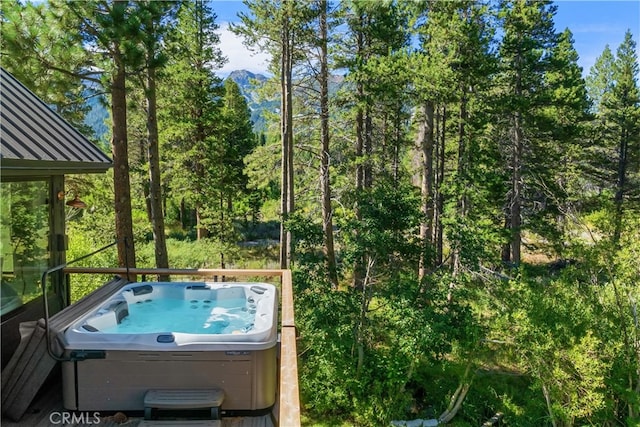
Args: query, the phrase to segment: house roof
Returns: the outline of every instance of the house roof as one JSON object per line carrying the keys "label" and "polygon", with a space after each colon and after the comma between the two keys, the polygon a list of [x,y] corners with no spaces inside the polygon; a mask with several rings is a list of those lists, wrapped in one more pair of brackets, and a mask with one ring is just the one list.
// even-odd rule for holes
{"label": "house roof", "polygon": [[7,176],[43,176],[88,173],[102,173],[112,166],[112,160],[95,145],[4,69],[0,67],[0,173],[3,178]]}

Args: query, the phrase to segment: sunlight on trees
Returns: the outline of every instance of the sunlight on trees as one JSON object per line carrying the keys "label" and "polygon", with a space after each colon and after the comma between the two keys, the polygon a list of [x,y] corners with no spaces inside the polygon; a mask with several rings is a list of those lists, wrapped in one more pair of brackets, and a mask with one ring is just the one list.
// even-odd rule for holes
{"label": "sunlight on trees", "polygon": [[[164,264],[153,241],[166,237],[166,260],[171,267],[285,266],[294,270],[303,414],[309,425],[388,425],[391,420],[425,418],[460,426],[479,425],[501,412],[505,424],[518,426],[637,425],[640,421],[640,265],[640,97],[637,50],[630,31],[618,47],[606,47],[584,79],[571,31],[554,27],[555,5],[550,2],[501,1],[395,2],[300,0],[247,0],[248,10],[232,28],[248,46],[271,55],[270,78],[243,85],[217,75],[225,60],[220,49],[215,2],[54,1],[35,4],[1,2],[3,66],[90,136],[83,120],[89,96],[102,96],[109,113],[115,170],[100,178],[85,178],[83,197],[91,207],[67,222],[71,259],[123,237],[135,243],[135,261],[143,266]],[[134,255],[132,247],[101,255],[97,262],[113,266]],[[251,121],[253,108],[266,108],[260,130]],[[74,300],[101,283],[78,283]]]}

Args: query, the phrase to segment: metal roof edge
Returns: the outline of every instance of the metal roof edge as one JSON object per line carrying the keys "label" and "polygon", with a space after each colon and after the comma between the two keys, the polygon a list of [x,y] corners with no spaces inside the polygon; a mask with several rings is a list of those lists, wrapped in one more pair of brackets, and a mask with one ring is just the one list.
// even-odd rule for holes
{"label": "metal roof edge", "polygon": [[[3,153],[2,166],[11,158],[26,165],[31,161],[39,162],[62,163],[90,165],[88,169],[94,169],[94,163],[102,163],[104,168],[112,167],[112,160],[96,145],[74,127],[4,68],[0,67],[1,84],[2,92],[1,97],[4,110],[8,107],[12,107],[10,111],[2,111],[3,116],[11,111],[14,118],[23,118],[24,120],[16,134],[11,136],[7,133],[8,139],[2,138]],[[54,130],[53,139],[44,144],[48,139],[46,134],[42,135],[37,134],[38,129],[42,129],[43,121],[52,126],[49,130]],[[47,159],[40,158],[42,149],[50,150],[54,155],[61,158]],[[61,142],[56,135],[60,135],[67,142],[62,150]],[[75,153],[76,159],[68,161],[69,151]],[[36,144],[42,144],[39,150],[32,151]],[[15,150],[9,150],[12,142],[16,144]],[[26,109],[28,105],[32,110],[30,115]],[[12,88],[18,88],[17,92],[12,90]],[[8,159],[6,155],[12,153]],[[23,129],[29,132],[24,133]],[[10,163],[6,163],[7,168]],[[69,166],[60,166],[65,168]]]}

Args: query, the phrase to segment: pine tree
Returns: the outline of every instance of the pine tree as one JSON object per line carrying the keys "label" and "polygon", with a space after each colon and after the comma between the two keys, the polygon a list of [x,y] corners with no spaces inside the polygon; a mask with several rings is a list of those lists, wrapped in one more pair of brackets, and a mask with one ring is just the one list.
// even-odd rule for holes
{"label": "pine tree", "polygon": [[602,107],[602,103],[611,91],[614,80],[613,73],[613,66],[615,59],[608,45],[606,45],[601,55],[596,60],[595,64],[591,67],[589,75],[586,78],[587,90],[589,98],[592,104],[590,109],[594,113],[599,112]]}
{"label": "pine tree", "polygon": [[440,107],[453,97],[451,88],[455,86],[453,73],[450,66],[454,49],[449,50],[449,29],[453,16],[455,3],[435,2],[409,4],[415,29],[420,41],[420,49],[411,56],[410,68],[416,70],[412,80],[414,94],[413,101],[417,105],[414,120],[416,124],[415,146],[420,154],[420,182],[423,219],[420,226],[420,238],[422,242],[422,254],[419,265],[419,278],[423,277],[428,267],[433,267],[438,258],[438,249],[440,245],[438,240],[440,219],[437,201],[440,188],[438,180],[440,173],[439,148],[442,141],[439,131],[446,115]]}
{"label": "pine tree", "polygon": [[[140,9],[142,37],[142,43],[145,59],[145,74],[141,79],[141,85],[144,91],[146,103],[146,110],[148,181],[149,192],[148,199],[148,209],[153,231],[155,250],[154,249],[156,268],[169,268],[165,231],[165,226],[161,177],[158,124],[157,119],[157,73],[166,63],[166,56],[161,47],[168,30],[168,26],[174,23],[174,15],[176,8],[176,3],[159,1],[140,1],[136,4]],[[168,282],[169,276],[164,276],[159,278]]]}
{"label": "pine tree", "polygon": [[232,229],[231,221],[235,213],[234,208],[234,199],[241,200],[245,197],[250,197],[247,188],[248,179],[244,172],[244,159],[255,147],[256,139],[253,132],[249,107],[237,84],[232,80],[227,78],[224,83],[225,92],[222,114],[223,125],[221,147],[218,160],[221,165],[219,179],[220,200],[219,215],[220,219],[219,234],[222,238],[229,237]]}
{"label": "pine tree", "polygon": [[[494,189],[497,178],[497,143],[490,138],[490,113],[494,107],[491,93],[497,68],[497,60],[491,49],[495,30],[487,6],[473,2],[459,2],[453,18],[453,26],[457,47],[452,58],[451,65],[455,80],[454,101],[450,107],[452,127],[456,130],[452,141],[453,151],[441,144],[440,155],[445,156],[448,149],[455,153],[455,159],[440,159],[441,165],[445,161],[454,163],[448,179],[440,178],[439,205],[446,196],[446,209],[441,212],[443,225],[439,225],[440,229],[445,228],[447,240],[452,248],[452,263],[454,276],[465,269],[477,270],[482,262],[493,264],[495,260],[494,242],[497,232],[494,220],[498,215],[499,197]],[[442,259],[441,237],[438,241],[438,262]]]}
{"label": "pine tree", "polygon": [[582,161],[584,165],[583,172],[588,183],[599,192],[603,190],[610,190],[615,168],[614,159],[615,155],[611,151],[611,139],[607,134],[607,126],[605,101],[609,102],[615,82],[614,77],[614,66],[615,58],[611,50],[607,45],[590,70],[590,74],[586,77],[587,91],[591,105],[591,111],[593,115],[593,119],[590,124],[590,135],[583,145],[584,154]]}
{"label": "pine tree", "polygon": [[[423,23],[415,28],[421,40],[421,49],[415,55],[419,65],[413,79],[419,108],[430,113],[416,115],[419,125],[415,145],[422,148],[422,193],[424,218],[420,229],[424,255],[431,254],[431,267],[443,263],[445,233],[452,251],[450,258],[456,275],[463,263],[477,263],[482,256],[481,246],[486,246],[485,254],[489,252],[489,246],[472,243],[481,236],[488,239],[487,231],[478,225],[494,215],[487,210],[492,204],[485,199],[490,196],[488,187],[494,179],[494,165],[488,163],[491,152],[495,151],[486,131],[491,102],[488,92],[495,69],[495,60],[489,52],[493,29],[489,21],[486,8],[479,3],[451,2],[428,3],[414,19]],[[422,276],[429,263],[423,254],[419,271]]]}
{"label": "pine tree", "polygon": [[329,4],[327,0],[317,0],[316,5],[317,9],[318,33],[314,40],[318,53],[319,71],[316,76],[319,84],[320,138],[320,179],[323,241],[323,248],[325,259],[328,279],[333,289],[338,289],[338,280],[334,240],[332,198],[332,193],[330,173],[330,128],[329,83],[330,79],[329,56]]}
{"label": "pine tree", "polygon": [[[129,151],[127,129],[126,78],[128,66],[139,66],[142,54],[139,48],[140,35],[138,9],[132,2],[121,0],[92,2],[70,2],[54,1],[50,2],[53,13],[58,14],[63,25],[73,33],[78,26],[84,42],[99,47],[97,56],[90,56],[85,66],[100,64],[108,71],[103,79],[109,82],[104,84],[110,94],[112,127],[112,138],[111,142],[114,162],[115,214],[115,225],[118,242],[118,262],[120,266],[132,267],[136,264],[131,209],[131,196],[128,155]],[[101,62],[105,52],[109,62]]]}
{"label": "pine tree", "polygon": [[[554,244],[555,252],[561,255],[568,230],[566,225],[571,221],[575,221],[577,212],[576,201],[583,190],[584,182],[580,179],[581,149],[581,142],[586,136],[586,125],[589,118],[589,104],[585,82],[582,76],[582,70],[578,63],[578,55],[573,46],[573,36],[568,28],[559,37],[557,45],[552,49],[550,61],[552,65],[545,78],[550,92],[551,103],[542,109],[542,121],[546,122],[547,132],[543,150],[539,150],[542,157],[538,161],[553,159],[556,167],[538,175],[538,180],[544,184],[541,198],[548,207],[542,216],[538,229],[549,230],[545,237]],[[556,216],[550,216],[551,211]]]}
{"label": "pine tree", "polygon": [[[31,16],[30,10],[37,12],[25,21],[31,23],[38,21],[43,25],[30,27],[27,31],[15,31],[7,41],[7,45],[22,46],[23,52],[30,52],[30,65],[47,71],[43,74],[56,74],[71,77],[76,81],[75,87],[81,87],[85,81],[92,81],[103,88],[105,92],[110,94],[110,108],[112,123],[112,137],[111,144],[114,164],[115,210],[115,233],[117,237],[118,261],[120,266],[136,266],[131,208],[131,195],[129,173],[126,98],[126,78],[128,67],[140,65],[141,53],[139,46],[140,38],[138,9],[133,2],[122,0],[104,0],[92,2],[80,2],[51,0],[46,7],[32,9],[28,7],[22,11]],[[55,78],[56,82],[65,82],[64,78]],[[10,14],[19,19],[20,12]],[[89,44],[95,49],[84,49]],[[62,83],[68,88],[68,83]]]}
{"label": "pine tree", "polygon": [[638,164],[640,156],[640,107],[638,83],[638,62],[633,39],[630,32],[626,32],[624,41],[619,47],[614,58],[608,45],[592,67],[587,80],[589,94],[593,103],[593,110],[595,117],[591,124],[591,135],[590,144],[585,147],[585,173],[591,184],[608,195],[613,203],[613,208],[610,234],[611,242],[615,247],[619,244],[623,227],[624,213],[627,209],[637,210],[640,197],[640,181]]}
{"label": "pine tree", "polygon": [[614,222],[614,227],[612,239],[615,247],[619,246],[623,223],[623,215],[626,205],[633,199],[637,208],[640,195],[640,177],[639,173],[640,155],[640,91],[638,85],[638,72],[639,68],[635,42],[630,31],[626,31],[624,42],[617,49],[613,72],[614,83],[610,97],[603,100],[605,120],[610,123],[610,134],[616,147],[616,166],[614,203],[615,207]]}
{"label": "pine tree", "polygon": [[230,26],[235,33],[242,36],[248,46],[268,51],[272,56],[271,69],[279,77],[280,87],[280,125],[281,147],[281,197],[280,212],[281,216],[280,239],[280,268],[289,268],[292,257],[292,235],[285,225],[287,219],[295,211],[294,186],[294,138],[293,115],[293,70],[300,58],[299,41],[309,29],[309,1],[282,0],[275,2],[267,0],[253,0],[247,2],[251,14],[240,13],[241,24]]}
{"label": "pine tree", "polygon": [[601,293],[607,315],[611,315],[612,334],[603,334],[612,348],[617,345],[620,350],[612,358],[616,367],[612,372],[613,382],[619,385],[608,391],[619,403],[612,413],[619,422],[638,420],[640,412],[637,396],[640,389],[637,372],[640,361],[636,307],[637,297],[637,253],[636,249],[640,195],[640,102],[638,82],[638,62],[635,42],[628,30],[614,57],[607,45],[592,68],[587,80],[589,84],[589,93],[594,105],[589,143],[585,145],[585,175],[598,203],[591,203],[592,208],[604,214],[596,224],[604,238],[596,242],[594,252],[599,259],[593,261],[586,268],[593,272],[598,268],[608,272],[608,277],[603,282]]}
{"label": "pine tree", "polygon": [[208,237],[211,219],[208,210],[209,202],[220,198],[215,193],[217,170],[221,165],[215,160],[220,152],[222,129],[221,115],[223,88],[220,80],[212,70],[221,66],[224,59],[218,46],[220,37],[214,32],[219,28],[209,2],[202,1],[183,3],[178,15],[178,25],[168,38],[169,61],[166,67],[159,96],[159,105],[162,134],[161,138],[164,144],[166,179],[174,195],[180,199],[182,222],[186,225],[191,214],[195,215],[197,239]]}
{"label": "pine tree", "polygon": [[[407,42],[406,25],[406,18],[396,4],[390,3],[359,1],[352,1],[343,5],[349,30],[337,66],[348,68],[348,84],[353,87],[341,102],[347,103],[351,106],[355,130],[353,149],[355,199],[373,188],[375,174],[384,170],[383,163],[375,161],[384,158],[385,137],[384,130],[385,116],[393,109],[397,108],[398,95],[405,89],[408,82],[405,73],[397,73],[401,67],[394,69],[395,64],[391,57],[398,54]],[[354,264],[353,286],[359,289],[364,286],[366,263],[365,254],[356,257]],[[365,220],[356,201],[355,206],[355,215],[359,222]],[[358,234],[357,228],[354,233]]]}
{"label": "pine tree", "polygon": [[507,166],[508,186],[505,208],[505,227],[509,234],[509,241],[503,253],[503,260],[518,266],[521,261],[522,233],[527,224],[528,216],[537,208],[525,202],[534,199],[538,184],[535,180],[535,169],[549,167],[549,163],[535,164],[534,157],[542,158],[535,144],[541,131],[538,125],[538,115],[548,96],[543,79],[550,66],[550,51],[556,43],[556,36],[553,25],[553,18],[556,8],[548,1],[531,1],[517,0],[501,2],[499,16],[502,22],[503,37],[499,49],[501,66],[500,81],[502,89],[499,102],[502,109],[501,116],[503,134],[499,137],[504,141],[504,159]]}

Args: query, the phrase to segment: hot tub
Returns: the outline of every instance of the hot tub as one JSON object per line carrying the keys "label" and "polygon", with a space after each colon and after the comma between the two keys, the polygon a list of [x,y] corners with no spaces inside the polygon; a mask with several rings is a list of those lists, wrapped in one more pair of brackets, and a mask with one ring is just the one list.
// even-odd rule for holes
{"label": "hot tub", "polygon": [[221,411],[258,412],[271,409],[276,399],[277,292],[274,285],[263,283],[151,282],[128,284],[93,311],[83,316],[64,332],[65,356],[70,360],[62,363],[64,405],[66,409],[108,411],[144,410],[144,395],[150,390],[177,390],[220,389],[225,393]]}

